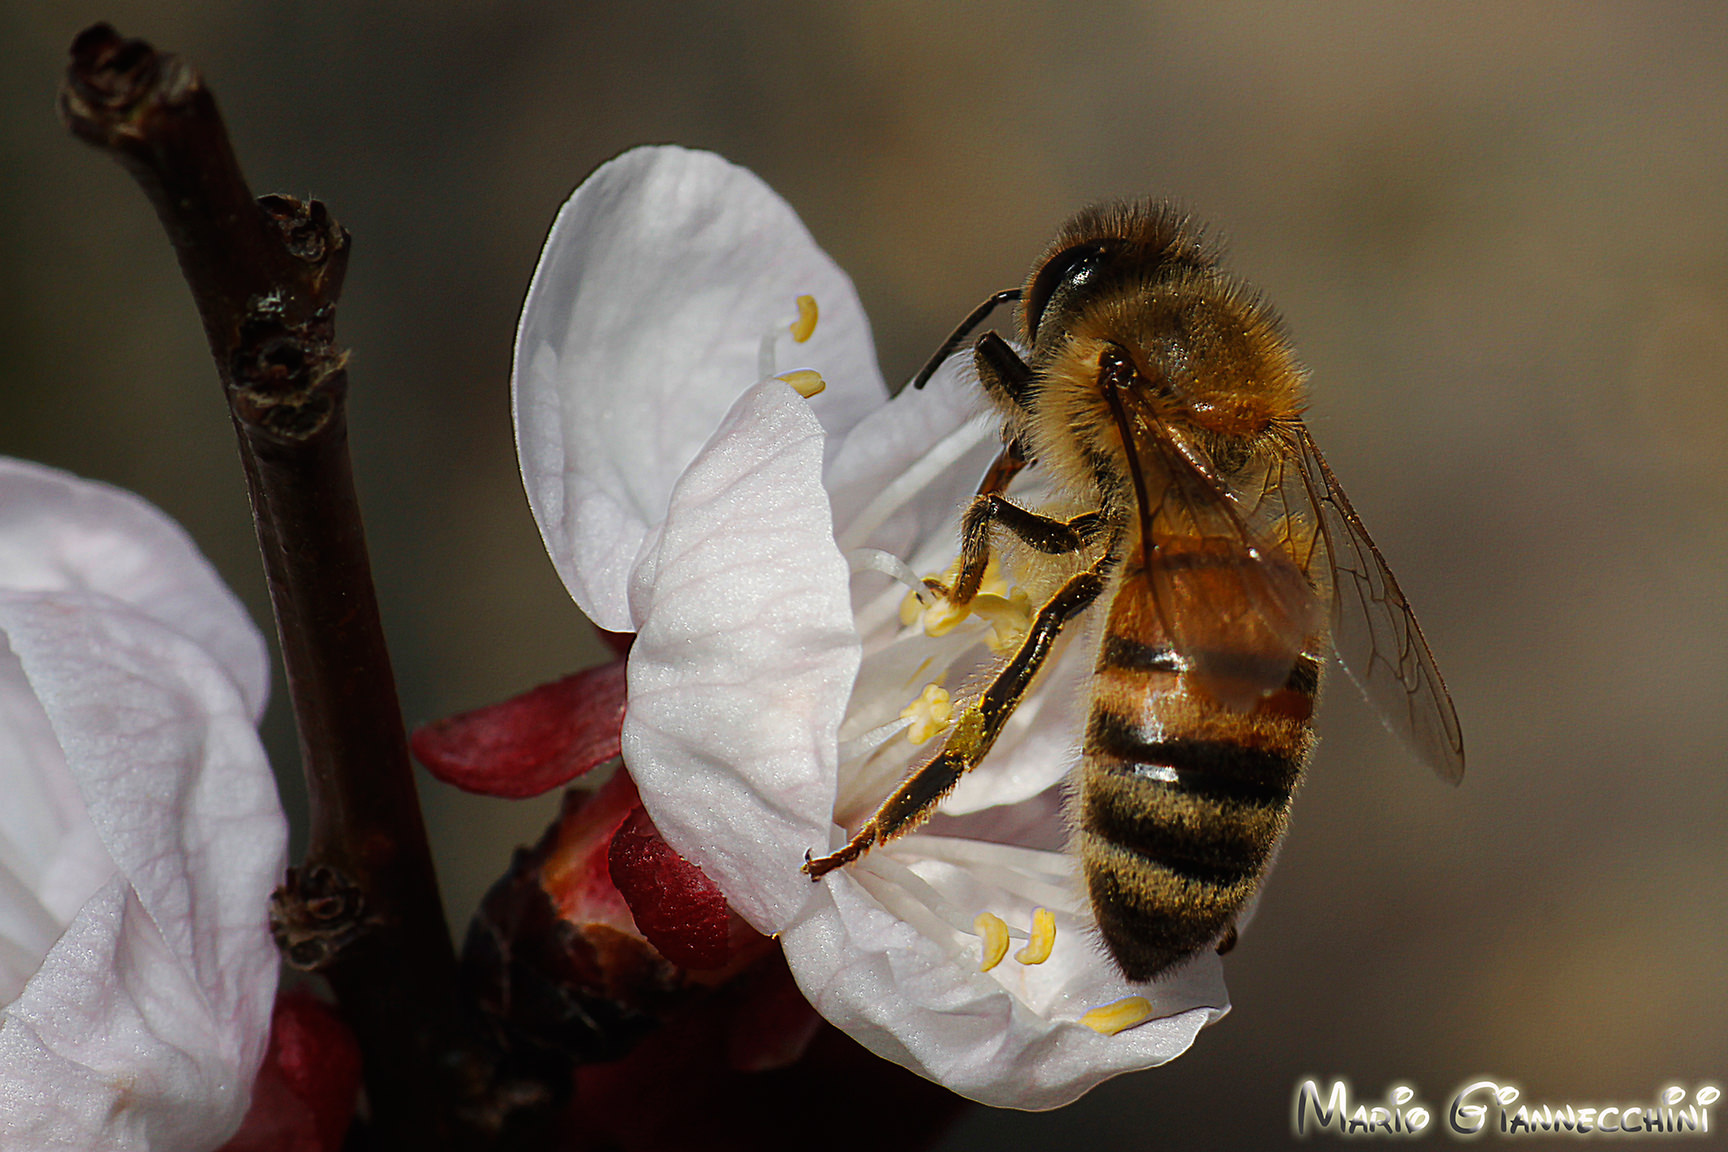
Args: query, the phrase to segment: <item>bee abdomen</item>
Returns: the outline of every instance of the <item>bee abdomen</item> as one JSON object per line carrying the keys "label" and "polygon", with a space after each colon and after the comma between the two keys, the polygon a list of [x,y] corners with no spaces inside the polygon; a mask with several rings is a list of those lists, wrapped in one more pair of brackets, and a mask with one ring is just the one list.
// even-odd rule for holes
{"label": "bee abdomen", "polygon": [[[1158,666],[1155,648],[1129,655],[1124,638],[1109,637],[1101,664],[1113,668],[1096,682],[1080,780],[1076,844],[1103,939],[1129,980],[1147,981],[1218,940],[1257,886],[1285,829],[1292,797],[1301,777],[1311,740],[1306,724],[1283,716],[1202,707],[1196,716],[1195,698],[1178,690],[1180,675]],[[1128,693],[1126,680],[1145,681]]]}

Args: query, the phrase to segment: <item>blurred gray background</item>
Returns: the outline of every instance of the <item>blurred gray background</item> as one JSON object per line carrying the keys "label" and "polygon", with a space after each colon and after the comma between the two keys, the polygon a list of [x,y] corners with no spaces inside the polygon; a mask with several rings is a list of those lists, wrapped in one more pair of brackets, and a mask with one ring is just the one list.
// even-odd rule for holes
{"label": "blurred gray background", "polygon": [[[1419,611],[1466,724],[1470,775],[1455,792],[1407,760],[1341,678],[1329,696],[1318,757],[1260,916],[1226,965],[1236,1009],[1171,1067],[1121,1079],[1056,1115],[971,1112],[946,1146],[1269,1147],[1284,1143],[1297,1080],[1342,1075],[1373,1101],[1401,1079],[1434,1109],[1479,1073],[1519,1082],[1531,1098],[1582,1103],[1645,1101],[1664,1083],[1728,1079],[1728,844],[1724,484],[1728,471],[1728,9],[1712,3],[1654,4],[654,3],[5,0],[0,28],[0,449],[138,490],[185,524],[266,627],[268,616],[232,439],[192,306],[149,206],[116,166],[68,138],[53,112],[64,47],[97,18],[192,57],[217,91],[255,189],[322,197],[356,238],[338,332],[353,352],[352,447],[409,722],[481,705],[600,658],[542,551],[516,476],[506,393],[513,323],[546,226],[568,191],[601,160],[642,141],[710,147],[756,170],[789,199],[862,290],[890,379],[903,379],[977,299],[1019,280],[1056,221],[1090,198],[1154,192],[1181,199],[1225,235],[1232,265],[1278,303],[1314,376],[1311,426]],[[465,798],[427,781],[424,790],[454,924],[551,808]],[[302,809],[290,723],[278,701],[266,729],[292,809]]]}

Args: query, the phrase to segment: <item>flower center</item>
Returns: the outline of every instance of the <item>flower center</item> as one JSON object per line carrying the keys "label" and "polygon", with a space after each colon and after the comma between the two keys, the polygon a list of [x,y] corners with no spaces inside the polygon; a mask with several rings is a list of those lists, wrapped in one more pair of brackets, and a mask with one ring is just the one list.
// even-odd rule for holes
{"label": "flower center", "polygon": [[[797,317],[788,325],[773,325],[762,335],[759,346],[758,378],[777,377],[777,344],[783,335],[789,334],[795,343],[804,344],[810,339],[818,323],[819,311],[815,297],[806,294],[796,297]],[[807,373],[820,381],[819,374]],[[815,392],[805,394],[806,399]],[[792,373],[788,375],[802,375],[802,373]],[[815,391],[822,390],[819,384]]]}

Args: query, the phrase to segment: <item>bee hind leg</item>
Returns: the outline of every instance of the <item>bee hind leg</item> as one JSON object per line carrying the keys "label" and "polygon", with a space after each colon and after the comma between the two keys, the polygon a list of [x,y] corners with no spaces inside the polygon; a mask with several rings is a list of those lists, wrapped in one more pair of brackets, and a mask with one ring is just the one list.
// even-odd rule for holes
{"label": "bee hind leg", "polygon": [[842,848],[826,856],[806,860],[801,869],[815,880],[863,856],[872,847],[912,831],[932,815],[940,801],[983,759],[1049,654],[1062,627],[1100,595],[1105,585],[1104,572],[1113,559],[1108,553],[1086,571],[1073,577],[1039,610],[1020,645],[980,697],[960,712],[936,756],[912,772]]}

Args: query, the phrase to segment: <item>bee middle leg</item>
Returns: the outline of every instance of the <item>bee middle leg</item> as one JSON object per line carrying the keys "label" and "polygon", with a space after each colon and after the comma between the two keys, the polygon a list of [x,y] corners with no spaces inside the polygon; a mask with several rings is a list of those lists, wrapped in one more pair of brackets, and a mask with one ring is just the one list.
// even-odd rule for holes
{"label": "bee middle leg", "polygon": [[979,698],[960,713],[937,755],[910,775],[873,814],[845,846],[828,856],[807,860],[802,869],[815,880],[859,858],[873,846],[905,834],[922,824],[965,774],[983,759],[1047,658],[1063,626],[1102,593],[1112,558],[1108,553],[1087,570],[1073,577],[1039,610],[1020,646]]}
{"label": "bee middle leg", "polygon": [[1049,517],[1025,509],[995,492],[985,492],[977,496],[964,515],[961,527],[961,564],[953,588],[931,585],[956,605],[966,605],[977,593],[990,559],[990,532],[993,526],[999,526],[1011,532],[1037,551],[1052,555],[1072,554],[1093,544],[1106,525],[1102,512],[1088,512],[1066,520]]}

